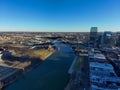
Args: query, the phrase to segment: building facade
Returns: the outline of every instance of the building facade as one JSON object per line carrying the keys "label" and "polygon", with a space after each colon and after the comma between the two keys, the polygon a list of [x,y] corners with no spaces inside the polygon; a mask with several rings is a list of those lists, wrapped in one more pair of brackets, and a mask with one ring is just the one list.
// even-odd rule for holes
{"label": "building facade", "polygon": [[97,32],[98,28],[96,27],[91,27],[90,32],[90,41],[95,41],[97,36]]}
{"label": "building facade", "polygon": [[102,41],[100,42],[102,42],[102,46],[107,47],[111,47],[115,46],[116,42],[115,38],[113,37],[112,32],[108,31],[104,32],[104,33],[102,37]]}
{"label": "building facade", "polygon": [[92,47],[96,47],[97,34],[97,27],[91,27],[90,32],[90,33],[89,46]]}

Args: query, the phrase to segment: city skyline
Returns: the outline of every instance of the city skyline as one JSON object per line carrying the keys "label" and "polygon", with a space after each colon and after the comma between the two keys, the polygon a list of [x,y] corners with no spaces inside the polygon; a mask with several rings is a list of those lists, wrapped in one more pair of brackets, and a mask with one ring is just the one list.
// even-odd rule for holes
{"label": "city skyline", "polygon": [[24,31],[28,32],[28,31],[32,32],[36,31],[34,32],[89,32],[90,27],[94,26],[97,27],[99,32],[104,31],[120,31],[120,25],[119,27],[120,21],[120,17],[119,19],[120,13],[120,1],[118,0],[56,0],[30,0],[1,0],[0,3],[0,31]]}

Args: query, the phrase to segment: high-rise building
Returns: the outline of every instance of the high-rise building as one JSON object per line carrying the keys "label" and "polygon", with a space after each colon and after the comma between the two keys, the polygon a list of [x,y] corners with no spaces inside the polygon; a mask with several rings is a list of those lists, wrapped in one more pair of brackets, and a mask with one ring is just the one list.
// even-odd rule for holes
{"label": "high-rise building", "polygon": [[102,38],[102,42],[103,46],[111,47],[115,45],[115,39],[112,35],[112,32],[108,31],[107,31],[105,32],[104,33]]}
{"label": "high-rise building", "polygon": [[117,32],[117,46],[119,46],[120,48],[120,32]]}
{"label": "high-rise building", "polygon": [[118,36],[118,45],[120,48],[120,36]]}
{"label": "high-rise building", "polygon": [[104,44],[110,44],[112,36],[112,32],[107,32],[109,31],[105,32],[104,33],[103,38],[104,36],[104,42],[103,40]]}
{"label": "high-rise building", "polygon": [[97,27],[91,27],[90,32],[90,36],[89,45],[90,47],[94,47],[95,49],[96,45],[97,35]]}
{"label": "high-rise building", "polygon": [[94,41],[92,42],[96,41],[97,33],[97,29],[99,28],[95,27],[91,27],[90,32],[90,41]]}

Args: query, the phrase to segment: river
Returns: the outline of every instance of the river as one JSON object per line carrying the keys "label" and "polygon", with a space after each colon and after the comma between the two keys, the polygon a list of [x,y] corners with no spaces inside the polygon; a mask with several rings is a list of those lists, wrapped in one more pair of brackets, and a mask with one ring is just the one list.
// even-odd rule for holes
{"label": "river", "polygon": [[8,86],[3,90],[64,90],[64,88],[66,85],[69,79],[68,70],[71,64],[74,59],[75,56],[71,48],[68,46],[62,43],[57,41],[56,43],[55,41],[55,45],[59,48],[54,52],[54,54],[49,57],[41,64],[39,66],[28,73],[23,77],[18,80],[12,84]]}

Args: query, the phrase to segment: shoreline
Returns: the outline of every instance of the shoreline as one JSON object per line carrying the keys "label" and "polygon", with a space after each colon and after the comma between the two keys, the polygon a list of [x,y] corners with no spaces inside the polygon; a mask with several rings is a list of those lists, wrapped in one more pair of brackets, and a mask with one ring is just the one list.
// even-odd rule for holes
{"label": "shoreline", "polygon": [[[55,49],[52,53],[48,54],[44,60],[36,60],[36,62],[32,63],[30,63],[32,64],[27,67],[23,69],[17,69],[17,71],[15,73],[8,77],[3,80],[0,81],[0,90],[4,90],[4,88],[8,86],[18,80],[23,77],[28,73],[34,69],[36,68],[48,58],[55,52]],[[2,86],[1,87],[1,85],[2,85]]]}
{"label": "shoreline", "polygon": [[75,56],[75,57],[68,71],[68,74],[73,74],[71,73],[75,70],[73,70],[74,66],[75,63],[78,57],[79,56]]}

